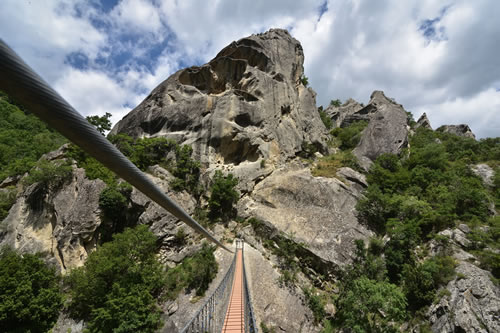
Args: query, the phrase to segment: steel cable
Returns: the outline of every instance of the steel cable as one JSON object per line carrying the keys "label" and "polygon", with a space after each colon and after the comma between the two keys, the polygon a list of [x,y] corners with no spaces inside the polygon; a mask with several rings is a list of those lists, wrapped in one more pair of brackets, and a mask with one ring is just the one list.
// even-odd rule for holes
{"label": "steel cable", "polygon": [[4,41],[0,38],[0,88],[28,108],[32,112],[71,141],[112,171],[135,187],[173,215],[214,243],[228,251],[232,252],[221,243],[171,199],[157,186],[149,179],[95,128],[54,90],[21,59]]}

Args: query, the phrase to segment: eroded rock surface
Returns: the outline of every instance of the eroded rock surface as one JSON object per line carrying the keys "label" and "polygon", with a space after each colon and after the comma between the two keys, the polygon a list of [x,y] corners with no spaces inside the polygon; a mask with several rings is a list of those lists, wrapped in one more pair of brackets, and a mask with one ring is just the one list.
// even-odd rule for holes
{"label": "eroded rock surface", "polygon": [[474,134],[468,125],[464,124],[459,124],[461,125],[444,125],[439,128],[438,127],[438,131],[442,131],[442,132],[454,134],[459,136],[464,137],[475,139],[475,135]]}
{"label": "eroded rock surface", "polygon": [[[301,151],[303,141],[313,144],[321,151],[327,151],[325,129],[316,110],[314,91],[302,84],[304,54],[300,43],[285,30],[273,29],[265,33],[254,35],[232,43],[221,51],[213,60],[202,66],[180,70],[158,86],[142,103],[116,124],[111,133],[124,132],[136,137],[164,136],[189,145],[194,149],[194,156],[207,168],[227,166],[232,172],[238,174],[238,169],[244,169],[253,164],[258,165],[264,160],[267,165],[281,165]],[[255,182],[254,175],[247,176],[248,172],[239,172],[242,182]]]}
{"label": "eroded rock surface", "polygon": [[360,142],[353,152],[360,164],[365,170],[369,169],[375,159],[383,153],[399,154],[403,148],[406,148],[408,144],[408,136],[409,130],[406,112],[401,105],[386,97],[382,91],[376,91],[372,93],[370,103],[357,113],[370,114],[368,126],[364,130]]}
{"label": "eroded rock surface", "polygon": [[[363,106],[352,98],[349,98],[344,104],[339,107],[334,106],[330,105],[325,110],[326,114],[332,119],[334,127],[344,127],[351,121],[351,116],[355,114],[363,108]],[[344,125],[342,125],[347,117],[348,121]]]}
{"label": "eroded rock surface", "polygon": [[271,224],[279,231],[300,242],[304,242],[309,250],[313,252],[318,258],[336,266],[340,266],[350,261],[354,250],[354,240],[368,238],[372,233],[359,223],[355,214],[355,206],[363,187],[364,177],[358,173],[360,180],[353,181],[356,177],[354,171],[344,170],[344,175],[352,180],[345,183],[335,178],[313,177],[307,167],[297,163],[276,171],[271,175],[256,185],[252,194],[242,198],[238,206],[238,213],[243,216],[256,217]]}
{"label": "eroded rock surface", "polygon": [[500,296],[499,289],[495,286],[491,280],[490,273],[479,268],[471,263],[464,261],[460,261],[456,269],[458,277],[447,284],[446,289],[450,292],[450,296],[444,296],[438,303],[431,306],[428,313],[433,332],[444,332],[448,333],[461,332],[478,332],[483,333],[500,331]]}

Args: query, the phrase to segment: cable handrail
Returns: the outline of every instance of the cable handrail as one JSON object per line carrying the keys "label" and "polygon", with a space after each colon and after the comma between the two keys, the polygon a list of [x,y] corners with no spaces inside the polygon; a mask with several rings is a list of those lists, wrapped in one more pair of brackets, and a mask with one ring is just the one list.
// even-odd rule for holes
{"label": "cable handrail", "polygon": [[230,286],[233,280],[236,262],[236,251],[232,261],[232,262],[228,270],[216,289],[213,292],[210,296],[194,315],[192,319],[188,322],[180,332],[182,333],[217,332],[221,331],[223,323],[223,316],[226,311],[231,290]]}
{"label": "cable handrail", "polygon": [[245,323],[245,333],[258,333],[258,329],[255,322],[255,318],[252,304],[251,299],[250,291],[248,287],[245,265],[243,247],[242,250],[243,272],[243,278],[245,305],[245,319],[244,317]]}

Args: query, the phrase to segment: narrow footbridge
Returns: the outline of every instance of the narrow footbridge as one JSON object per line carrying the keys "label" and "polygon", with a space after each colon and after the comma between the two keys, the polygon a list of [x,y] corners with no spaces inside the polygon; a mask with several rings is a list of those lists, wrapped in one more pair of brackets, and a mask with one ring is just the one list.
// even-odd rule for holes
{"label": "narrow footbridge", "polygon": [[201,307],[188,324],[183,328],[182,333],[249,333],[258,332],[256,324],[246,277],[244,262],[244,242],[237,240],[235,254],[231,265],[223,278],[215,290]]}

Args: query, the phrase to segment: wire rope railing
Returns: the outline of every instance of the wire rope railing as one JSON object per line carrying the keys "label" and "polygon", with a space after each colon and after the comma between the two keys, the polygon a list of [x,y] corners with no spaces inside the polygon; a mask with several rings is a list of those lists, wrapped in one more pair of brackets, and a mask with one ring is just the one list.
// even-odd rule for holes
{"label": "wire rope railing", "polygon": [[231,265],[223,278],[215,290],[180,332],[183,333],[213,333],[221,331],[231,291],[231,286],[233,281],[236,262],[236,253],[232,261]]}
{"label": "wire rope railing", "polygon": [[253,309],[250,292],[248,285],[245,266],[243,246],[242,244],[243,269],[243,275],[244,297],[244,321],[245,333],[257,333],[258,331],[255,321],[255,315]]}

